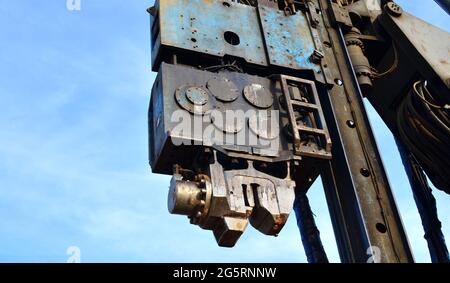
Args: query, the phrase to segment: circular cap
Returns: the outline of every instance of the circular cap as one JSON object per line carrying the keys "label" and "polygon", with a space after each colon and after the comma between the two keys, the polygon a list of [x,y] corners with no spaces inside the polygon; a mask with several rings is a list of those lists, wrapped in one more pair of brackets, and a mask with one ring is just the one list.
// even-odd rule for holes
{"label": "circular cap", "polygon": [[189,87],[188,89],[187,87],[185,94],[187,98],[188,98],[190,102],[196,105],[205,105],[208,101],[208,95],[205,89],[204,89],[200,87]]}
{"label": "circular cap", "polygon": [[237,99],[239,95],[239,91],[234,83],[228,79],[223,77],[221,78],[214,78],[208,81],[207,86],[207,87],[210,91],[214,97],[223,102],[231,102]]}
{"label": "circular cap", "polygon": [[265,87],[259,84],[250,84],[252,85],[247,85],[244,89],[244,96],[249,103],[256,107],[261,108],[268,108],[272,106],[273,104],[273,98],[272,93],[268,91]]}
{"label": "circular cap", "polygon": [[393,2],[388,2],[386,6],[387,8],[389,13],[394,16],[397,17],[401,16],[403,12],[403,9],[397,4]]}
{"label": "circular cap", "polygon": [[208,90],[202,87],[196,86],[191,86],[185,85],[177,88],[175,92],[175,98],[179,106],[193,114],[204,115],[211,107],[211,101],[209,98],[209,94]]}

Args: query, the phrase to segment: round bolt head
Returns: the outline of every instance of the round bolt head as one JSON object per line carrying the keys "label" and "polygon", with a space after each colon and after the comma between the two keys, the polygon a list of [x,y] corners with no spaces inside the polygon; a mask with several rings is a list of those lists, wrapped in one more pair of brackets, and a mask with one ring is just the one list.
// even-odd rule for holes
{"label": "round bolt head", "polygon": [[370,171],[366,168],[361,168],[360,172],[362,176],[363,175],[365,177],[369,177],[371,175]]}
{"label": "round bolt head", "polygon": [[356,126],[356,123],[352,120],[348,120],[347,123],[348,127],[353,128],[357,127]]}
{"label": "round bolt head", "polygon": [[392,16],[398,17],[402,15],[403,11],[403,10],[399,5],[394,2],[390,2],[386,4],[387,10]]}

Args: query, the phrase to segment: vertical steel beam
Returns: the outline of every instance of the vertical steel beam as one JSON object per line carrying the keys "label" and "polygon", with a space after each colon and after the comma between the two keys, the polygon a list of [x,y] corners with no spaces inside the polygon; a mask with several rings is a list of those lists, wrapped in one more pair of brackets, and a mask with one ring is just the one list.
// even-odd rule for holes
{"label": "vertical steel beam", "polygon": [[315,2],[322,12],[323,23],[318,26],[322,41],[329,41],[331,48],[324,48],[325,56],[329,70],[335,78],[336,85],[329,91],[323,90],[321,94],[322,104],[333,143],[333,160],[323,168],[322,176],[342,262],[366,262],[371,259],[377,262],[413,262],[413,257],[382,162],[364,106],[360,90],[350,62],[343,35],[339,27],[332,27],[327,11],[329,11],[331,0],[316,0]]}

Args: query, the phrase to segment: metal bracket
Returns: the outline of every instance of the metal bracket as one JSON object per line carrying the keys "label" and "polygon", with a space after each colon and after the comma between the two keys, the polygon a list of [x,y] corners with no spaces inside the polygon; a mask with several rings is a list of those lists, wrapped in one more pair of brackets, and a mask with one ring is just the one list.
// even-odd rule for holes
{"label": "metal bracket", "polygon": [[309,12],[310,19],[310,23],[312,27],[316,28],[320,23],[320,16],[317,10],[316,6],[314,2],[310,0],[307,0],[306,2],[306,6]]}
{"label": "metal bracket", "polygon": [[337,25],[337,24],[341,24],[346,26],[351,27],[353,26],[349,13],[348,9],[344,7],[339,7],[336,3],[332,3],[330,11],[331,17],[333,22]]}
{"label": "metal bracket", "polygon": [[[321,108],[314,82],[284,75],[280,75],[281,86],[290,122],[290,125],[294,140],[295,151],[297,155],[313,157],[323,159],[331,159],[331,140],[325,124],[325,120]],[[310,138],[314,139],[316,147],[312,146],[309,142]]]}

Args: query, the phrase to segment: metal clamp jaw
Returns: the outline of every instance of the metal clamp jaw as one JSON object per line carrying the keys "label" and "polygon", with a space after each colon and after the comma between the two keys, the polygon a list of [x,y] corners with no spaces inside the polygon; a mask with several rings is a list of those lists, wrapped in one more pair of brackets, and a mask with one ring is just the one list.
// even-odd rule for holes
{"label": "metal clamp jaw", "polygon": [[289,177],[288,163],[284,163],[287,174],[285,178],[278,178],[255,169],[252,161],[248,161],[247,168],[238,170],[226,170],[216,159],[209,167],[207,175],[201,174],[183,177],[180,173],[175,172],[169,191],[168,206],[171,213],[189,216],[192,224],[197,225],[204,229],[212,230],[219,246],[228,247],[233,247],[245,230],[249,222],[255,228],[264,234],[277,236],[285,224],[292,209],[295,196],[294,192],[295,184]]}

